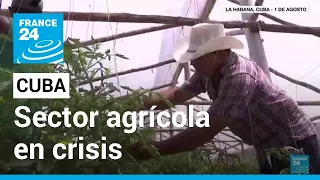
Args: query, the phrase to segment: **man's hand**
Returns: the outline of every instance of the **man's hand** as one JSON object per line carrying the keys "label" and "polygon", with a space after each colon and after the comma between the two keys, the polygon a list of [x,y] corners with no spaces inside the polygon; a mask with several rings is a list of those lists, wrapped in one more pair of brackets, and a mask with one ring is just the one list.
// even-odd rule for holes
{"label": "man's hand", "polygon": [[147,160],[152,158],[151,154],[149,153],[148,149],[144,143],[140,141],[138,142],[133,144],[129,146],[129,148],[127,150],[130,155],[134,158],[138,160]]}
{"label": "man's hand", "polygon": [[151,107],[155,105],[157,106],[156,110],[164,110],[170,108],[171,108],[160,96],[164,97],[164,99],[167,99],[171,104],[176,105],[180,103],[184,102],[196,96],[197,94],[187,91],[185,91],[180,88],[174,87],[169,87],[171,88],[167,88],[167,89],[157,93],[158,95],[153,94],[151,97],[151,99],[148,99],[144,101],[144,106],[146,110],[150,109]]}
{"label": "man's hand", "polygon": [[221,117],[216,117],[210,116],[209,125],[211,126],[207,127],[190,127],[174,136],[166,140],[155,143],[155,147],[160,150],[159,151],[161,155],[174,154],[193,150],[211,140],[216,135],[226,127],[232,123],[233,123],[233,120],[229,118]]}
{"label": "man's hand", "polygon": [[[215,117],[210,117],[210,127],[205,127],[201,128],[197,127],[191,127],[168,139],[163,141],[153,141],[151,144],[159,151],[160,155],[166,155],[175,154],[179,153],[193,150],[198,147],[210,140],[222,130],[233,122],[233,120],[229,118]],[[148,148],[144,146],[144,145],[141,141],[130,146],[129,150],[129,154],[138,159],[143,160],[147,160],[152,158],[151,154],[149,153]]]}

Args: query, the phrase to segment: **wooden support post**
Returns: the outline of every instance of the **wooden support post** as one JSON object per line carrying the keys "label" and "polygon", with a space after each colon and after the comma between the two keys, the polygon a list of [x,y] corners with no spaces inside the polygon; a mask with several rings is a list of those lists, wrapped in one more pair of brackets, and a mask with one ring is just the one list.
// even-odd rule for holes
{"label": "wooden support post", "polygon": [[202,22],[203,22],[209,19],[210,18],[208,18],[217,0],[207,0],[203,10],[199,18],[199,21]]}
{"label": "wooden support post", "polygon": [[227,32],[226,33],[227,36],[234,36],[241,35],[245,35],[245,31],[242,29],[238,29],[234,30]]}
{"label": "wooden support post", "polygon": [[[183,69],[184,68],[182,64],[179,64],[173,76],[171,84],[171,87],[175,87],[175,86],[177,83],[180,75]],[[172,117],[173,111],[171,107],[169,110],[170,117],[169,121],[170,119],[170,128],[169,126],[170,132],[170,137],[174,136],[173,135],[174,130],[173,132],[173,130],[174,126],[173,128]]]}
{"label": "wooden support post", "polygon": [[188,63],[186,63],[182,65],[184,70],[184,78],[186,82],[191,76],[191,73],[190,64]]}
{"label": "wooden support post", "polygon": [[[271,79],[269,69],[261,37],[258,30],[258,32],[253,32],[249,29],[245,29],[245,31],[247,42],[249,49],[249,53],[250,59],[255,61],[269,78],[270,79]],[[267,155],[267,154],[262,148],[258,147],[253,147],[255,148],[257,153],[256,156],[257,159],[259,164],[259,167],[261,167],[268,162],[271,166],[270,160]],[[254,5],[253,0],[239,0],[240,7],[241,6],[250,6]],[[249,21],[254,18],[252,17],[255,15],[248,13],[243,13],[241,18],[245,21]]]}
{"label": "wooden support post", "polygon": [[[256,21],[258,19],[259,15],[257,12],[256,14],[252,14],[251,19],[252,21]],[[258,6],[262,6],[262,5],[264,1],[265,0],[256,0],[255,4],[253,5]]]}
{"label": "wooden support post", "polygon": [[320,120],[320,114],[319,116],[315,116],[310,118],[312,122],[313,121]]}
{"label": "wooden support post", "polygon": [[172,79],[172,86],[175,86],[177,84],[178,80],[179,77],[182,71],[183,67],[181,64],[179,64],[176,70]]}
{"label": "wooden support post", "polygon": [[[261,37],[259,33],[260,32],[254,32],[249,29],[246,28],[245,31],[247,42],[249,49],[249,53],[250,59],[255,61],[262,69],[266,75],[270,78],[269,66],[268,65],[265,52],[264,50],[264,46],[263,46]],[[243,6],[250,6],[254,5],[253,0],[239,0],[240,5]],[[245,21],[250,21],[252,18],[252,14],[248,13],[242,13],[242,19]]]}

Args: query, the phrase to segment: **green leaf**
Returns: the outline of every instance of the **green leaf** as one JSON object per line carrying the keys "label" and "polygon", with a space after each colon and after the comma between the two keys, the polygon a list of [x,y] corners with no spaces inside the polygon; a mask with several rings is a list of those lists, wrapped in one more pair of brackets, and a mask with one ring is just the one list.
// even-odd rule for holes
{"label": "green leaf", "polygon": [[120,92],[120,90],[116,87],[112,84],[114,83],[110,83],[109,82],[108,87],[111,91],[115,91]]}
{"label": "green leaf", "polygon": [[172,103],[166,98],[160,94],[158,93],[154,93],[157,95],[158,95],[159,98],[165,102],[167,106],[171,107],[170,108],[174,107],[174,104]]}
{"label": "green leaf", "polygon": [[74,38],[70,38],[69,36],[68,40],[74,43],[73,48],[75,44],[76,48],[82,47],[81,46],[81,44],[80,39]]}
{"label": "green leaf", "polygon": [[142,137],[147,138],[153,135],[154,135],[154,131],[151,129],[145,129],[138,132],[140,133]]}
{"label": "green leaf", "polygon": [[90,48],[86,46],[82,47],[90,52],[92,52],[94,51]]}
{"label": "green leaf", "polygon": [[8,87],[12,84],[12,81],[6,81],[4,82],[0,82],[0,91],[2,91]]}
{"label": "green leaf", "polygon": [[121,54],[116,53],[115,55],[118,57],[125,59],[130,59]]}
{"label": "green leaf", "polygon": [[1,36],[0,39],[0,67],[3,68],[12,68],[16,66],[13,63],[13,41],[11,39],[6,36]]}
{"label": "green leaf", "polygon": [[289,168],[286,168],[282,170],[281,169],[280,174],[290,174],[291,173]]}
{"label": "green leaf", "polygon": [[162,159],[160,154],[154,146],[149,146],[148,149],[149,154],[150,153],[152,157],[159,161],[163,160]]}
{"label": "green leaf", "polygon": [[127,86],[119,86],[122,88],[129,91],[134,91],[134,90]]}
{"label": "green leaf", "polygon": [[148,100],[151,100],[152,98],[152,92],[149,92],[147,98],[148,96]]}

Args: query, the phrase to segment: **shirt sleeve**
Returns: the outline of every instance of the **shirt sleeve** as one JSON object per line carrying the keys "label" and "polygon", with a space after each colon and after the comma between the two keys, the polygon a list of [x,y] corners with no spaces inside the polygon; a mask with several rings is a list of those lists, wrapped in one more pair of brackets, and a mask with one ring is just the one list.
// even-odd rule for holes
{"label": "shirt sleeve", "polygon": [[252,98],[255,87],[257,83],[256,79],[250,75],[242,73],[244,74],[238,74],[227,77],[221,82],[219,89],[219,94],[217,99],[213,103],[208,110],[209,115],[221,117],[228,117],[234,119],[238,119],[243,117],[244,113],[248,111],[247,107]]}
{"label": "shirt sleeve", "polygon": [[181,87],[179,88],[185,91],[187,91],[197,94],[197,95],[201,93],[205,93],[206,91],[205,85],[205,81],[196,74],[198,73],[194,73],[191,77],[190,79],[183,83]]}

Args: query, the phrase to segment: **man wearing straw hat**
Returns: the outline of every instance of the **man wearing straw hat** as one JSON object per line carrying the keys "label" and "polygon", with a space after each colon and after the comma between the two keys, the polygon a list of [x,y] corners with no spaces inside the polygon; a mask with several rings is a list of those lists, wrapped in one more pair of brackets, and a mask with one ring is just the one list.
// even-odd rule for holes
{"label": "man wearing straw hat", "polygon": [[[320,173],[320,161],[319,146],[317,140],[315,128],[312,122],[293,99],[292,99],[282,90],[271,82],[255,62],[238,55],[230,49],[243,49],[243,43],[234,37],[225,36],[225,30],[223,24],[210,24],[202,23],[192,27],[190,37],[185,38],[180,41],[175,50],[173,56],[179,63],[190,63],[194,67],[196,71],[191,78],[180,87],[176,88],[171,88],[160,93],[169,99],[174,104],[178,104],[186,101],[196,96],[201,93],[207,93],[213,102],[208,111],[210,118],[210,128],[189,128],[175,136],[166,140],[158,142],[151,142],[159,151],[160,155],[165,155],[178,153],[193,150],[210,140],[227,126],[236,135],[240,137],[246,144],[253,145],[258,150],[265,150],[273,148],[281,148],[287,146],[303,150],[303,153],[310,156],[310,173]],[[272,167],[260,160],[260,172],[264,174],[269,174],[278,173],[287,166],[272,156],[271,161]],[[129,151],[134,157],[142,159],[148,159],[152,157],[139,141],[130,147]],[[155,98],[153,100],[145,102],[146,108],[150,108],[153,105],[157,105],[158,109],[167,109],[166,104],[159,99]],[[259,157],[261,153],[256,157],[259,159],[267,159],[264,157]]]}

